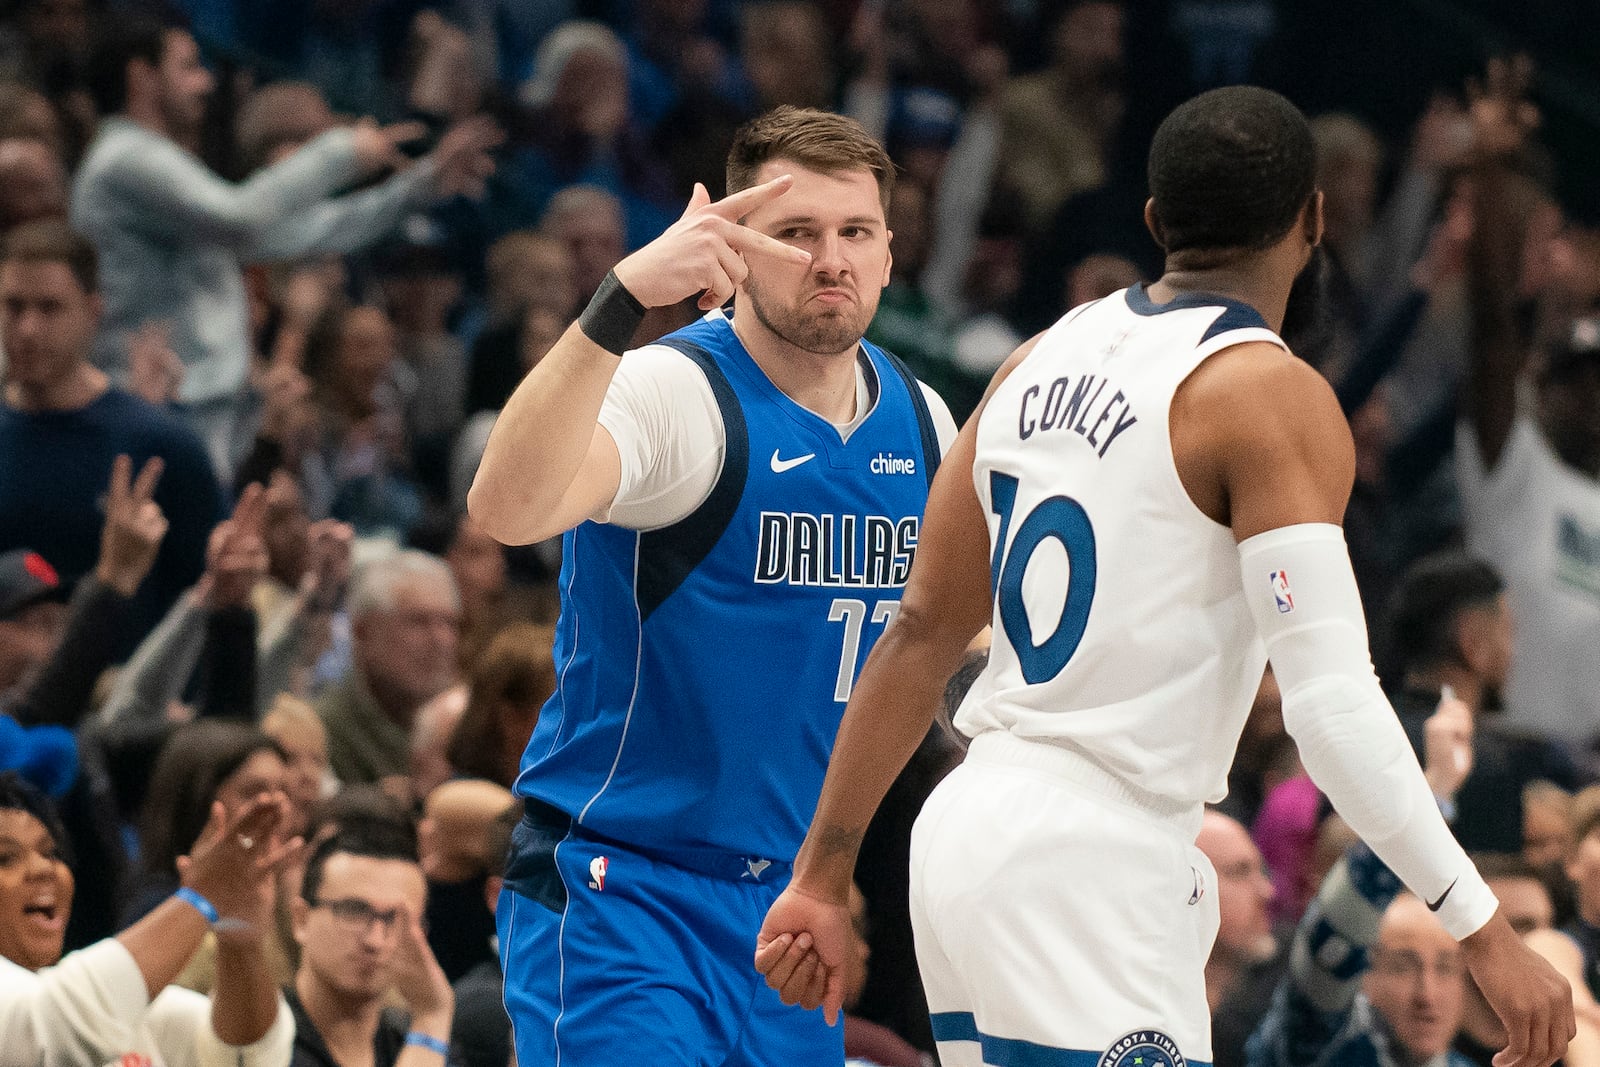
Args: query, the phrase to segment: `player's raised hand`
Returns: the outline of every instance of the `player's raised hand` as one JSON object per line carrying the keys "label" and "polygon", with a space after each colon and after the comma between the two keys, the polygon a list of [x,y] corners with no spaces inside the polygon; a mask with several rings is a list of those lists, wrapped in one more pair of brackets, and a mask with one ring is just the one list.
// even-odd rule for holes
{"label": "player's raised hand", "polygon": [[749,273],[748,258],[763,255],[797,266],[810,264],[810,254],[743,225],[738,221],[756,208],[783,195],[793,182],[790,176],[784,175],[713,202],[704,186],[698,182],[684,214],[658,238],[622,260],[614,269],[619,281],[646,308],[670,306],[699,293],[701,310],[711,310],[730,298]]}
{"label": "player's raised hand", "polygon": [[851,922],[847,901],[826,900],[806,894],[791,884],[771,906],[758,935],[755,965],[784,1002],[812,1010],[822,1006],[828,1025],[835,1025],[843,1008],[846,963],[851,947]]}
{"label": "player's raised hand", "polygon": [[1564,1054],[1569,1041],[1576,1033],[1572,993],[1568,982],[1545,960],[1530,949],[1516,933],[1499,910],[1484,927],[1461,942],[1471,976],[1502,1023],[1507,1036],[1507,1047],[1493,1057],[1494,1067],[1547,1067]]}

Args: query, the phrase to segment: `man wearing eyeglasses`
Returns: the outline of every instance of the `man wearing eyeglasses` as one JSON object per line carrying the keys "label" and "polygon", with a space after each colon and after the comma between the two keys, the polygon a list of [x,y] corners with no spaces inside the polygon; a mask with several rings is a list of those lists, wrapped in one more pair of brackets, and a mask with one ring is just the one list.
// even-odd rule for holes
{"label": "man wearing eyeglasses", "polygon": [[[427,885],[418,861],[414,838],[401,828],[367,824],[346,828],[319,844],[308,859],[299,899],[293,902],[294,935],[302,953],[292,988],[284,992],[298,1025],[291,1067],[443,1067],[448,1058],[448,1042],[454,1010],[453,992],[426,942],[421,924]],[[404,1001],[410,1017],[385,1009],[391,988]]]}

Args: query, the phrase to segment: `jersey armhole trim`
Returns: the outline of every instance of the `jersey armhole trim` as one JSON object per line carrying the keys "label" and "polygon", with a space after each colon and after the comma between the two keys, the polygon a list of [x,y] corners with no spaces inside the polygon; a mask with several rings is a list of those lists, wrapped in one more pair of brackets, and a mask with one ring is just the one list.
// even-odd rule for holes
{"label": "jersey armhole trim", "polygon": [[749,437],[743,409],[731,384],[711,354],[700,346],[680,339],[664,339],[655,343],[673,348],[695,363],[703,371],[723,419],[725,443],[722,468],[708,496],[695,510],[676,523],[654,530],[640,532],[638,573],[634,589],[642,624],[710,553],[733,518],[743,494],[749,467]]}
{"label": "jersey armhole trim", "polygon": [[930,489],[942,456],[936,428],[927,401],[917,380],[909,368],[894,354],[884,349],[874,346],[885,358],[885,362],[894,370],[901,380],[907,392],[915,413],[920,435],[925,475]]}

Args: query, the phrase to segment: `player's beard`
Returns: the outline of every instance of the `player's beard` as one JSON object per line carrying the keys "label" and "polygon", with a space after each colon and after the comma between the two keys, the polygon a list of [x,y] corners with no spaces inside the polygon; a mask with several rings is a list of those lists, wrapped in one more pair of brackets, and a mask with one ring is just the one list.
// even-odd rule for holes
{"label": "player's beard", "polygon": [[800,350],[819,355],[834,355],[855,349],[869,325],[874,309],[862,304],[860,290],[852,290],[857,302],[833,306],[812,303],[809,298],[820,286],[809,287],[797,306],[769,297],[750,277],[744,287],[754,315],[769,331]]}
{"label": "player's beard", "polygon": [[1327,293],[1329,280],[1329,261],[1323,245],[1314,247],[1306,265],[1295,279],[1289,294],[1280,335],[1296,354],[1315,365],[1322,350],[1331,340]]}

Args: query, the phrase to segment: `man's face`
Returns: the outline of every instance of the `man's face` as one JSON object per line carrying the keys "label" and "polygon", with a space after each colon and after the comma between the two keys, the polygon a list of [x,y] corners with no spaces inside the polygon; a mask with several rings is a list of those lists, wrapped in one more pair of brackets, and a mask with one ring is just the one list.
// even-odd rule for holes
{"label": "man's face", "polygon": [[1460,947],[1421,900],[1408,895],[1398,898],[1385,913],[1371,956],[1371,966],[1364,980],[1364,989],[1375,1010],[1385,1020],[1400,1045],[1414,1062],[1428,1059],[1449,1049],[1459,1029],[1463,1011],[1466,971]]}
{"label": "man's face", "polygon": [[1124,57],[1123,45],[1125,16],[1121,3],[1107,2],[1085,3],[1064,17],[1058,27],[1055,37],[1058,65],[1073,87],[1083,89],[1107,89],[1115,87],[1121,80]]}
{"label": "man's face", "polygon": [[0,621],[0,692],[4,692],[28,679],[49,657],[58,645],[65,630],[67,610],[65,605],[57,602],[44,602],[29,606]]}
{"label": "man's face", "polygon": [[1581,840],[1566,866],[1566,872],[1576,891],[1579,912],[1587,920],[1593,923],[1600,914],[1600,827],[1596,827]]}
{"label": "man's face", "polygon": [[1486,882],[1500,902],[1500,910],[1518,935],[1525,935],[1536,930],[1550,929],[1553,924],[1554,911],[1549,892],[1537,878],[1520,875],[1489,877]]}
{"label": "man's face", "polygon": [[294,932],[302,952],[301,967],[346,1002],[370,1002],[384,996],[393,983],[395,957],[400,937],[401,907],[419,916],[426,902],[426,883],[419,865],[406,860],[380,859],[337,852],[326,858],[316,902],[294,901]]}
{"label": "man's face", "polygon": [[1195,844],[1211,862],[1217,873],[1220,922],[1213,953],[1243,964],[1257,963],[1271,957],[1276,950],[1269,910],[1275,890],[1266,873],[1264,861],[1245,829],[1236,820],[1208,811]]}
{"label": "man's face", "polygon": [[572,261],[572,277],[578,289],[578,299],[587,300],[596,291],[608,272],[622,259],[626,249],[625,225],[620,208],[613,202],[592,204],[587,210],[570,213],[558,221],[553,230],[566,245]]}
{"label": "man's face", "polygon": [[746,258],[750,272],[740,289],[757,321],[768,331],[802,351],[826,356],[854,350],[870,323],[891,273],[890,237],[876,179],[865,169],[826,175],[783,159],[764,163],[754,178],[758,185],[786,173],[794,176],[793,185],[782,195],[760,206],[743,220],[746,225],[776,239],[812,253],[810,265],[798,264],[757,253]]}
{"label": "man's face", "polygon": [[64,262],[12,260],[0,263],[0,343],[7,355],[6,380],[28,389],[44,388],[67,379],[87,357],[99,322],[100,298],[85,291]]}
{"label": "man's face", "polygon": [[454,679],[461,615],[449,588],[438,580],[413,575],[397,584],[393,609],[368,613],[355,622],[356,655],[370,681],[379,680],[401,693],[414,707],[443,691]]}
{"label": "man's face", "polygon": [[201,61],[198,47],[193,37],[183,31],[171,30],[166,34],[165,47],[157,71],[158,103],[163,117],[175,132],[188,133],[198,130],[204,118],[206,102],[214,87],[214,78]]}
{"label": "man's face", "polygon": [[29,813],[14,809],[0,810],[0,956],[33,971],[57,963],[62,953],[64,932],[71,910],[75,883],[71,871],[57,853],[57,844],[45,826]]}

